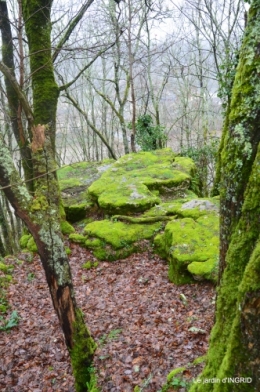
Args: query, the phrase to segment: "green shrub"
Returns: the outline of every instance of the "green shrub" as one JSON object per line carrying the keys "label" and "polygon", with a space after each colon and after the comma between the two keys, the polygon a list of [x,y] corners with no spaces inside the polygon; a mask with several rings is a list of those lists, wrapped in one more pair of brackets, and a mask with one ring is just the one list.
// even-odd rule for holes
{"label": "green shrub", "polygon": [[[136,140],[137,144],[141,147],[142,151],[149,151],[154,150],[165,147],[166,142],[168,137],[165,134],[165,130],[163,126],[157,125],[153,125],[153,120],[151,115],[146,114],[138,117],[137,121],[135,125],[136,129]],[[130,129],[132,124],[129,124]]]}

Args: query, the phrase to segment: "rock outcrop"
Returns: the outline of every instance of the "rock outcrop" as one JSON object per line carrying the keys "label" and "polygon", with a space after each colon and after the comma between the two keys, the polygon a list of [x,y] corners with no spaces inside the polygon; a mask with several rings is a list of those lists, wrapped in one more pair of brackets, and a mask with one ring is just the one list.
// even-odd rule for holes
{"label": "rock outcrop", "polygon": [[[115,260],[127,257],[131,253],[147,249],[148,243],[153,246],[155,251],[169,261],[169,279],[178,284],[205,279],[216,281],[218,262],[218,202],[217,198],[207,199],[200,199],[192,190],[196,177],[196,168],[192,160],[188,158],[177,156],[170,148],[166,149],[125,155],[117,161],[110,160],[100,163],[84,162],[61,168],[58,173],[67,221],[74,224],[76,232],[70,234],[69,239],[91,249],[96,257],[101,260]],[[25,247],[29,245],[30,238],[20,242]]]}

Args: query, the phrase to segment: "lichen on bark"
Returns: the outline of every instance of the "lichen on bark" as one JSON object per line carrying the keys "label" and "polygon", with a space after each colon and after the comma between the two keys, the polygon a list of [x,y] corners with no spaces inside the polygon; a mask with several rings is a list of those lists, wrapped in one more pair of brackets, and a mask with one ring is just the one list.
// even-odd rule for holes
{"label": "lichen on bark", "polygon": [[229,244],[231,234],[239,220],[244,200],[244,192],[246,188],[252,165],[255,158],[260,137],[260,133],[255,131],[260,125],[260,81],[259,77],[260,65],[260,55],[259,51],[260,33],[259,15],[260,11],[258,1],[253,1],[249,12],[248,21],[240,53],[240,58],[233,86],[230,108],[227,114],[226,125],[225,138],[221,156],[221,180],[220,185],[221,207],[221,247],[220,260],[222,264],[220,271],[221,275],[225,266],[225,257]]}
{"label": "lichen on bark", "polygon": [[[211,334],[210,343],[206,366],[199,378],[203,380],[215,379],[220,381],[215,383],[196,383],[191,387],[190,392],[221,392],[244,391],[248,392],[260,390],[259,365],[259,333],[260,275],[259,271],[260,193],[260,178],[259,174],[260,158],[259,135],[260,115],[260,82],[259,78],[260,64],[260,4],[258,0],[253,0],[250,7],[248,22],[240,54],[240,59],[234,83],[226,136],[221,158],[222,166],[220,195],[221,203],[221,277],[217,300],[216,321]],[[249,378],[250,382],[221,382],[228,377]]]}

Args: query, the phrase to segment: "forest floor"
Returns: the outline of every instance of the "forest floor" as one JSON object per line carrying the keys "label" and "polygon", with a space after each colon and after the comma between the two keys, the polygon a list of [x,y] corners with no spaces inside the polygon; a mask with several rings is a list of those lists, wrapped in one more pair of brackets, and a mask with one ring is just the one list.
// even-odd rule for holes
{"label": "forest floor", "polygon": [[[209,333],[213,325],[215,291],[213,286],[206,282],[180,286],[176,286],[168,281],[167,275],[168,267],[166,262],[151,252],[130,255],[127,259],[115,262],[100,262],[96,268],[84,269],[83,264],[94,259],[92,253],[72,243],[70,259],[77,302],[84,312],[87,324],[98,345],[94,365],[96,369],[101,392],[133,392],[135,386],[139,385],[144,392],[157,392],[166,381],[166,376],[172,369],[186,365],[207,352]],[[16,309],[20,318],[18,326],[11,329],[9,333],[0,331],[0,392],[74,392],[73,379],[69,358],[52,304],[39,258],[35,256],[31,262],[15,263],[12,282],[7,290],[7,297],[11,306],[9,314]],[[191,367],[183,374],[187,380],[191,380],[201,369]],[[10,263],[14,264],[14,258],[10,257]]]}

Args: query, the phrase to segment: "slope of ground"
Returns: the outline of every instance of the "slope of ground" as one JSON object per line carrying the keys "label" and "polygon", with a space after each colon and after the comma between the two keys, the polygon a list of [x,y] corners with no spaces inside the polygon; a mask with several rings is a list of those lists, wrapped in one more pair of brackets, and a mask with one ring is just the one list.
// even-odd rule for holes
{"label": "slope of ground", "polygon": [[[143,391],[158,392],[165,381],[166,376],[172,369],[189,363],[207,351],[209,333],[212,326],[214,309],[214,287],[209,283],[205,283],[176,286],[169,282],[167,276],[168,265],[163,260],[149,252],[140,255],[134,254],[127,259],[112,263],[100,262],[96,268],[86,269],[82,266],[88,261],[93,262],[94,258],[90,252],[72,243],[72,252],[70,257],[75,289],[78,303],[82,308],[86,316],[86,321],[99,346],[96,353],[95,362],[101,392],[132,392],[137,384]],[[39,259],[36,255],[30,264],[26,260],[22,264],[15,262],[12,257],[9,262],[15,265],[13,280],[8,289],[7,296],[12,310],[17,310],[20,318],[19,326],[11,329],[9,333],[0,331],[0,391],[5,392],[74,392],[70,363],[60,329],[52,305]],[[195,374],[192,368],[184,375],[190,380]]]}

